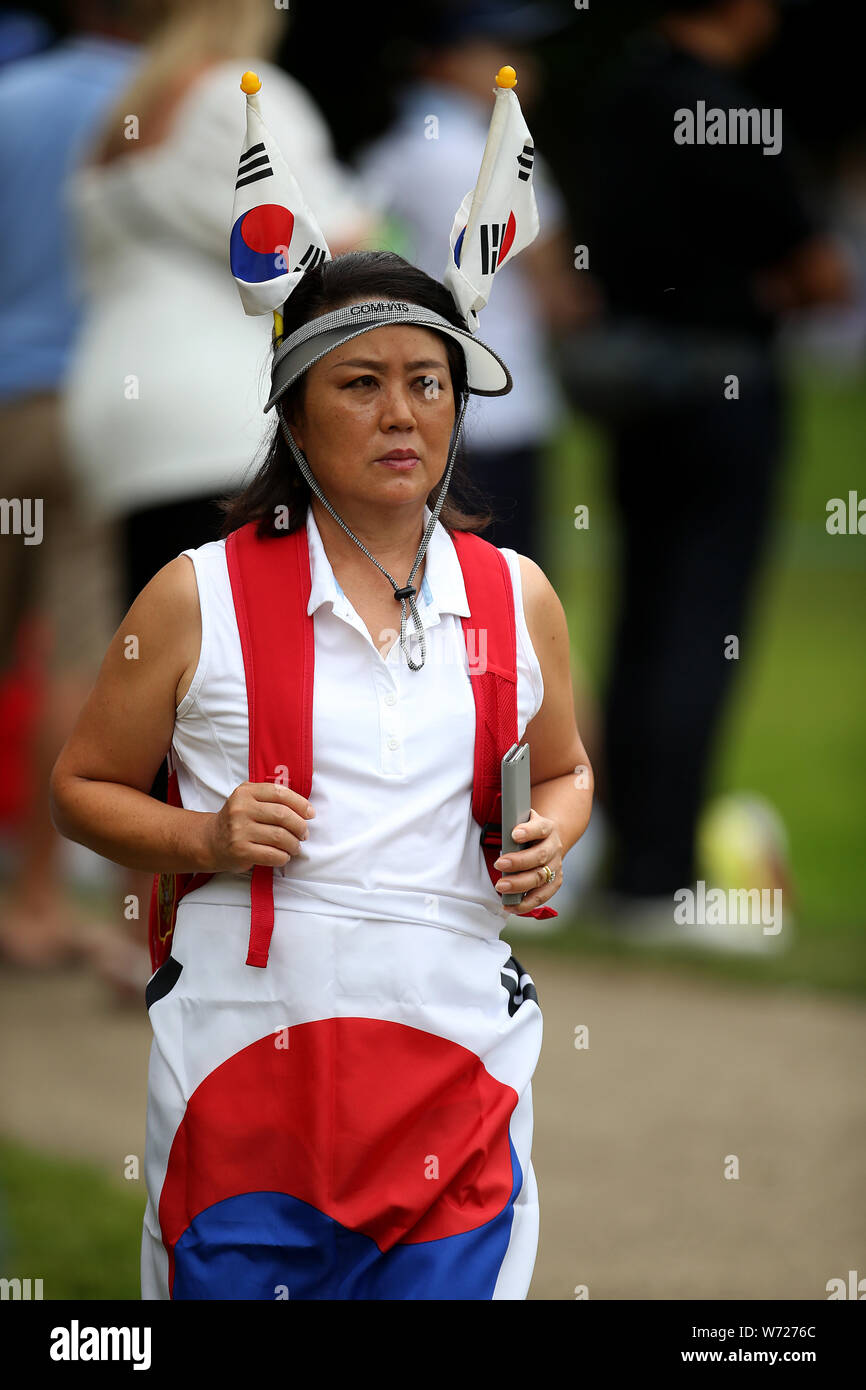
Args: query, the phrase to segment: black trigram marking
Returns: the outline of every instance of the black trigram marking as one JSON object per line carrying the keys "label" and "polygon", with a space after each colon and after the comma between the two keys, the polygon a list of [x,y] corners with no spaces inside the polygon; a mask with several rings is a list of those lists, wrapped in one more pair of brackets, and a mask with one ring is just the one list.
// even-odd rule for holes
{"label": "black trigram marking", "polygon": [[238,168],[238,178],[235,186],[236,190],[248,184],[273,176],[273,171],[263,143],[259,143],[246,150],[241,156]]}
{"label": "black trigram marking", "polygon": [[326,253],[324,249],[311,243],[306,250],[298,263],[298,267],[307,270],[316,266],[326,258]]}
{"label": "black trigram marking", "polygon": [[532,1000],[538,1004],[538,997],[536,988],[530,976],[515,957],[511,956],[501,968],[501,983],[509,994],[508,1007],[509,1015],[513,1016],[519,1006],[528,1000]]}
{"label": "black trigram marking", "polygon": [[498,252],[504,238],[506,224],[480,224],[481,260],[482,274],[492,274],[496,268]]}
{"label": "black trigram marking", "polygon": [[523,147],[521,154],[517,156],[517,160],[519,167],[518,178],[522,181],[528,180],[531,174],[534,158],[534,148],[531,143],[527,143]]}
{"label": "black trigram marking", "polygon": [[171,991],[179,978],[183,968],[182,964],[170,954],[157,970],[146,986],[145,996],[146,1008],[150,1009],[154,1003],[163,998]]}

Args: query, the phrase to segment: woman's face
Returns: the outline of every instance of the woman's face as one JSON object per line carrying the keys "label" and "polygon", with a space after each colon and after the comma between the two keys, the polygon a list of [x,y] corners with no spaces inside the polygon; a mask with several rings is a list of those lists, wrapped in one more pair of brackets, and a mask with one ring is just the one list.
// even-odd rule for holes
{"label": "woman's face", "polygon": [[439,335],[423,327],[410,325],[386,325],[365,333],[336,348],[309,369],[302,405],[290,417],[292,433],[327,498],[338,511],[352,502],[358,508],[411,505],[420,507],[444,473],[455,415],[455,404],[446,349]]}

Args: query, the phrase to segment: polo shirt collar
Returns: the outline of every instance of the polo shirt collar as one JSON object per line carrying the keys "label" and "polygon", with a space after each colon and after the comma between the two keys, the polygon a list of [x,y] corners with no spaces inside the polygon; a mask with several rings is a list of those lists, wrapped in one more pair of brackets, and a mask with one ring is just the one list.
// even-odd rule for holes
{"label": "polo shirt collar", "polygon": [[[419,609],[425,628],[433,625],[444,612],[467,618],[470,614],[462,572],[455,548],[441,521],[437,521],[427,547],[422,586],[418,597],[422,599]],[[307,511],[306,525],[310,558],[311,588],[307,611],[310,616],[324,603],[330,602],[333,607],[346,600],[330,566],[310,504]],[[425,529],[431,515],[431,510],[425,505],[423,522]],[[395,613],[399,618],[399,607],[395,601]],[[408,630],[411,634],[414,627],[410,624]]]}

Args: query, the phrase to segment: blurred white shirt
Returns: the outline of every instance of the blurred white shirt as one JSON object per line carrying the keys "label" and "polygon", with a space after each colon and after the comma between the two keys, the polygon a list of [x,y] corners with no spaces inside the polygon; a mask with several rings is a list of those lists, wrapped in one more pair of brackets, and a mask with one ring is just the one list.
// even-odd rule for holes
{"label": "blurred white shirt", "polygon": [[[103,166],[79,169],[69,186],[88,298],[87,315],[67,379],[65,419],[74,466],[94,510],[107,517],[240,486],[257,451],[270,437],[276,422],[262,413],[268,394],[272,315],[246,316],[230,269],[228,251],[237,165],[245,134],[245,102],[238,83],[246,64],[241,60],[217,64],[194,83],[164,142]],[[261,106],[265,122],[299,182],[329,242],[347,238],[366,217],[355,176],[336,161],[328,129],[314,102],[298,82],[276,67],[251,57],[247,64],[262,76]]]}
{"label": "blurred white shirt", "polygon": [[[356,161],[366,196],[380,213],[396,218],[409,239],[401,255],[441,282],[450,255],[449,238],[453,219],[463,198],[477,181],[494,102],[482,102],[447,85],[419,83],[403,91],[394,127],[360,152]],[[480,448],[517,448],[541,444],[556,430],[567,407],[545,358],[544,329],[532,297],[531,282],[519,256],[497,272],[488,305],[481,311],[478,337],[500,353],[515,382],[510,394],[495,399],[471,396],[464,423],[464,436],[469,446]],[[559,230],[566,219],[565,204],[536,151],[533,178],[540,222],[539,240]]]}

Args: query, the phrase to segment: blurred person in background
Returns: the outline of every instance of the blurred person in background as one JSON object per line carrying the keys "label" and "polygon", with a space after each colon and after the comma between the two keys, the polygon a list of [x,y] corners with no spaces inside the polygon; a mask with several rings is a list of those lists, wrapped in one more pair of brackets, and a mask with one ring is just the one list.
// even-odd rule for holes
{"label": "blurred person in background", "polygon": [[[489,124],[495,74],[505,62],[515,67],[522,110],[530,112],[541,75],[528,44],[565,27],[561,13],[547,4],[515,4],[505,0],[444,0],[425,11],[420,42],[414,45],[414,76],[398,93],[396,119],[391,128],[359,154],[357,163],[371,196],[405,239],[397,249],[432,276],[441,277],[449,251],[440,234],[439,215],[443,206],[457,208],[478,177]],[[564,419],[565,403],[546,359],[546,337],[574,326],[579,317],[578,277],[573,267],[564,201],[536,150],[533,177],[541,229],[538,239],[514,262],[503,267],[485,316],[485,334],[492,347],[515,361],[515,390],[502,401],[474,400],[464,423],[468,470],[497,518],[485,538],[540,561],[541,454]]]}
{"label": "blurred person in background", "polygon": [[825,203],[828,223],[844,248],[852,266],[854,283],[851,299],[844,304],[832,303],[808,315],[788,316],[780,335],[780,344],[785,357],[817,364],[838,374],[860,373],[866,363],[866,135],[855,133],[843,138],[836,153]]}
{"label": "blurred person in background", "polygon": [[[660,940],[670,938],[673,892],[695,882],[695,832],[715,736],[736,664],[725,647],[733,636],[742,644],[761,555],[765,547],[783,453],[783,393],[772,341],[778,320],[786,311],[845,301],[851,290],[846,262],[801,194],[778,112],[765,144],[687,141],[683,114],[757,108],[736,72],[771,41],[780,18],[775,0],[678,0],[628,51],[599,94],[589,132],[587,196],[590,265],[606,301],[606,318],[596,330],[575,336],[563,350],[563,367],[574,399],[606,425],[610,441],[613,491],[621,528],[621,592],[606,702],[599,791],[616,841],[611,869],[610,923]],[[718,937],[697,928],[700,944],[739,943],[729,927]]]}
{"label": "blurred person in background", "polygon": [[[285,12],[257,0],[140,0],[141,15],[156,20],[140,67],[108,115],[72,185],[90,308],[68,377],[64,419],[75,467],[96,513],[118,526],[124,567],[122,600],[127,608],[159,569],[184,548],[201,546],[217,536],[222,517],[215,500],[237,490],[266,434],[262,369],[270,355],[270,324],[242,313],[228,268],[228,229],[245,117],[238,84],[244,68],[255,68],[266,84],[268,124],[316,208],[334,254],[351,248],[372,230],[352,176],[336,162],[326,121],[300,83],[270,62],[280,40]],[[140,873],[129,886],[140,902],[136,940],[104,956],[104,972],[138,997],[150,973],[144,939],[152,876]],[[166,799],[165,767],[154,782],[152,795]]]}
{"label": "blurred person in background", "polygon": [[63,962],[84,947],[84,926],[70,906],[64,889],[60,840],[49,818],[47,777],[93,682],[115,622],[115,572],[110,530],[84,507],[63,445],[58,399],[81,318],[64,192],[66,178],[96,125],[138,61],[137,29],[122,5],[92,2],[69,7],[70,36],[48,49],[27,56],[28,48],[44,48],[46,25],[23,14],[5,17],[0,34],[4,62],[0,75],[0,180],[6,209],[0,256],[0,493],[7,502],[39,499],[42,507],[42,540],[30,545],[10,528],[0,535],[0,681],[9,682],[16,670],[22,634],[39,635],[39,703],[28,726],[29,745],[23,765],[29,793],[0,924],[0,958],[35,969]]}
{"label": "blurred person in background", "polygon": [[50,46],[56,36],[46,20],[27,10],[9,8],[0,17],[0,67],[33,55]]}
{"label": "blurred person in background", "polygon": [[[402,254],[434,277],[441,277],[449,251],[439,232],[441,208],[458,206],[477,179],[489,126],[495,74],[505,62],[515,67],[522,110],[531,111],[542,75],[530,44],[562,30],[567,22],[554,6],[497,0],[442,0],[425,12],[419,40],[410,46],[412,77],[397,93],[397,115],[392,127],[358,154],[356,163],[376,208],[390,220]],[[495,518],[484,537],[544,564],[542,514],[545,503],[543,455],[566,418],[567,406],[548,358],[548,342],[579,324],[585,311],[585,280],[574,270],[566,206],[542,157],[534,151],[533,179],[541,229],[536,240],[498,273],[497,288],[485,310],[485,335],[491,346],[516,363],[514,391],[496,402],[474,396],[463,425],[468,473]],[[558,923],[525,922],[521,926],[536,933],[561,930],[592,874],[600,848],[598,816],[566,859]],[[576,707],[591,758],[596,711],[574,649],[572,665]]]}

